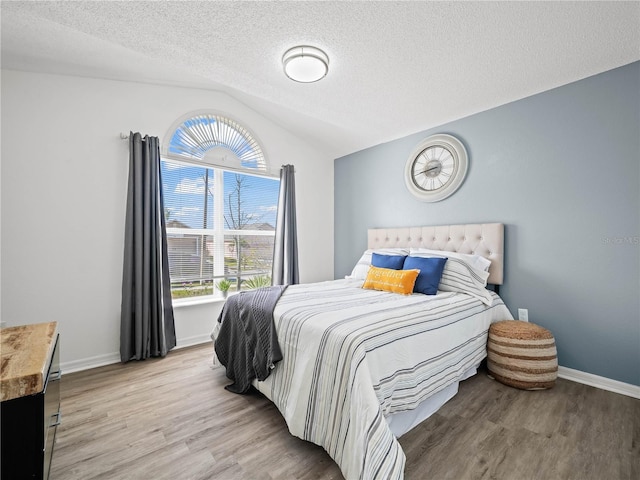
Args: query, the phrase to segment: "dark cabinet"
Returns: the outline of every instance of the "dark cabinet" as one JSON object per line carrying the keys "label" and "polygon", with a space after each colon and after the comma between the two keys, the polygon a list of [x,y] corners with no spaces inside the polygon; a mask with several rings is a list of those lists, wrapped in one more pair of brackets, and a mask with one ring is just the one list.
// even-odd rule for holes
{"label": "dark cabinet", "polygon": [[56,335],[54,348],[52,352],[43,391],[37,393],[3,401],[0,405],[1,422],[1,478],[9,480],[34,479],[48,479],[56,432],[60,421],[60,382],[61,374],[59,364],[59,335]]}

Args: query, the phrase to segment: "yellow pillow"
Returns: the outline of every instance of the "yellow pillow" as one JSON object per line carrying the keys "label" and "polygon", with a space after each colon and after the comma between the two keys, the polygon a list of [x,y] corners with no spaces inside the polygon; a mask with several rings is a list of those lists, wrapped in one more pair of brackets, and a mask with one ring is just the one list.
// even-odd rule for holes
{"label": "yellow pillow", "polygon": [[407,295],[413,292],[414,285],[420,270],[416,269],[408,270],[397,270],[382,268],[371,266],[362,288],[368,289],[379,290]]}

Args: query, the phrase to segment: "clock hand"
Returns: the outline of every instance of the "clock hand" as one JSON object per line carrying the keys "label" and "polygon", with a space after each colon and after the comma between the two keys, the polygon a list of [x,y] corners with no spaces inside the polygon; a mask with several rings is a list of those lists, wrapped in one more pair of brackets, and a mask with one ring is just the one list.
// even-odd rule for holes
{"label": "clock hand", "polygon": [[418,174],[422,174],[427,175],[429,171],[435,170],[439,168],[439,166],[435,166],[430,168],[429,168],[420,172],[418,172]]}

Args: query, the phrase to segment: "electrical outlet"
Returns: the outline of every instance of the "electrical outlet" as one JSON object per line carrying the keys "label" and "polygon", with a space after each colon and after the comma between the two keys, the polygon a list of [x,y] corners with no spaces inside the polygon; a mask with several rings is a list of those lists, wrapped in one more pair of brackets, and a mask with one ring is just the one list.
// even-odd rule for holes
{"label": "electrical outlet", "polygon": [[528,309],[523,309],[519,308],[518,311],[518,318],[521,322],[522,321],[528,322]]}

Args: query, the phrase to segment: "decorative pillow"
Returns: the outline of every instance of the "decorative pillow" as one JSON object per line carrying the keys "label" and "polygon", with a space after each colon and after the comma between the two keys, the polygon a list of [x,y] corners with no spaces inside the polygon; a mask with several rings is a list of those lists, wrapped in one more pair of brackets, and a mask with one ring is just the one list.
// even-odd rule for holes
{"label": "decorative pillow", "polygon": [[372,255],[374,252],[382,255],[403,255],[405,256],[409,254],[409,248],[382,248],[380,249],[369,249],[365,251],[354,267],[349,278],[363,280],[366,278],[372,259]]}
{"label": "decorative pillow", "polygon": [[412,293],[416,279],[420,270],[400,270],[388,269],[371,266],[368,273],[362,288],[369,289],[378,290],[407,295]]}
{"label": "decorative pillow", "polygon": [[466,261],[470,266],[483,271],[488,271],[491,264],[490,260],[480,255],[472,254],[467,254],[455,252],[443,251],[421,248],[411,248],[409,254],[412,255],[421,254],[419,255],[427,256],[426,254],[432,254],[428,256],[441,256],[452,258],[457,258]]}
{"label": "decorative pillow", "polygon": [[375,267],[391,269],[398,270],[402,270],[405,261],[406,255],[385,255],[374,252],[373,251],[372,256],[371,265]]}
{"label": "decorative pillow", "polygon": [[[492,304],[493,298],[490,293],[486,288],[489,272],[478,269],[470,265],[466,261],[453,257],[449,257],[444,268],[438,289],[444,291],[459,292],[468,294],[478,299],[490,307]],[[418,253],[414,252],[411,256],[424,257],[432,257],[432,254]],[[439,252],[440,255],[444,254],[448,254],[448,252]]]}
{"label": "decorative pillow", "polygon": [[420,257],[408,256],[404,261],[404,270],[417,269],[420,271],[414,286],[414,292],[421,293],[428,295],[436,295],[439,286],[445,265],[448,259],[439,257]]}

